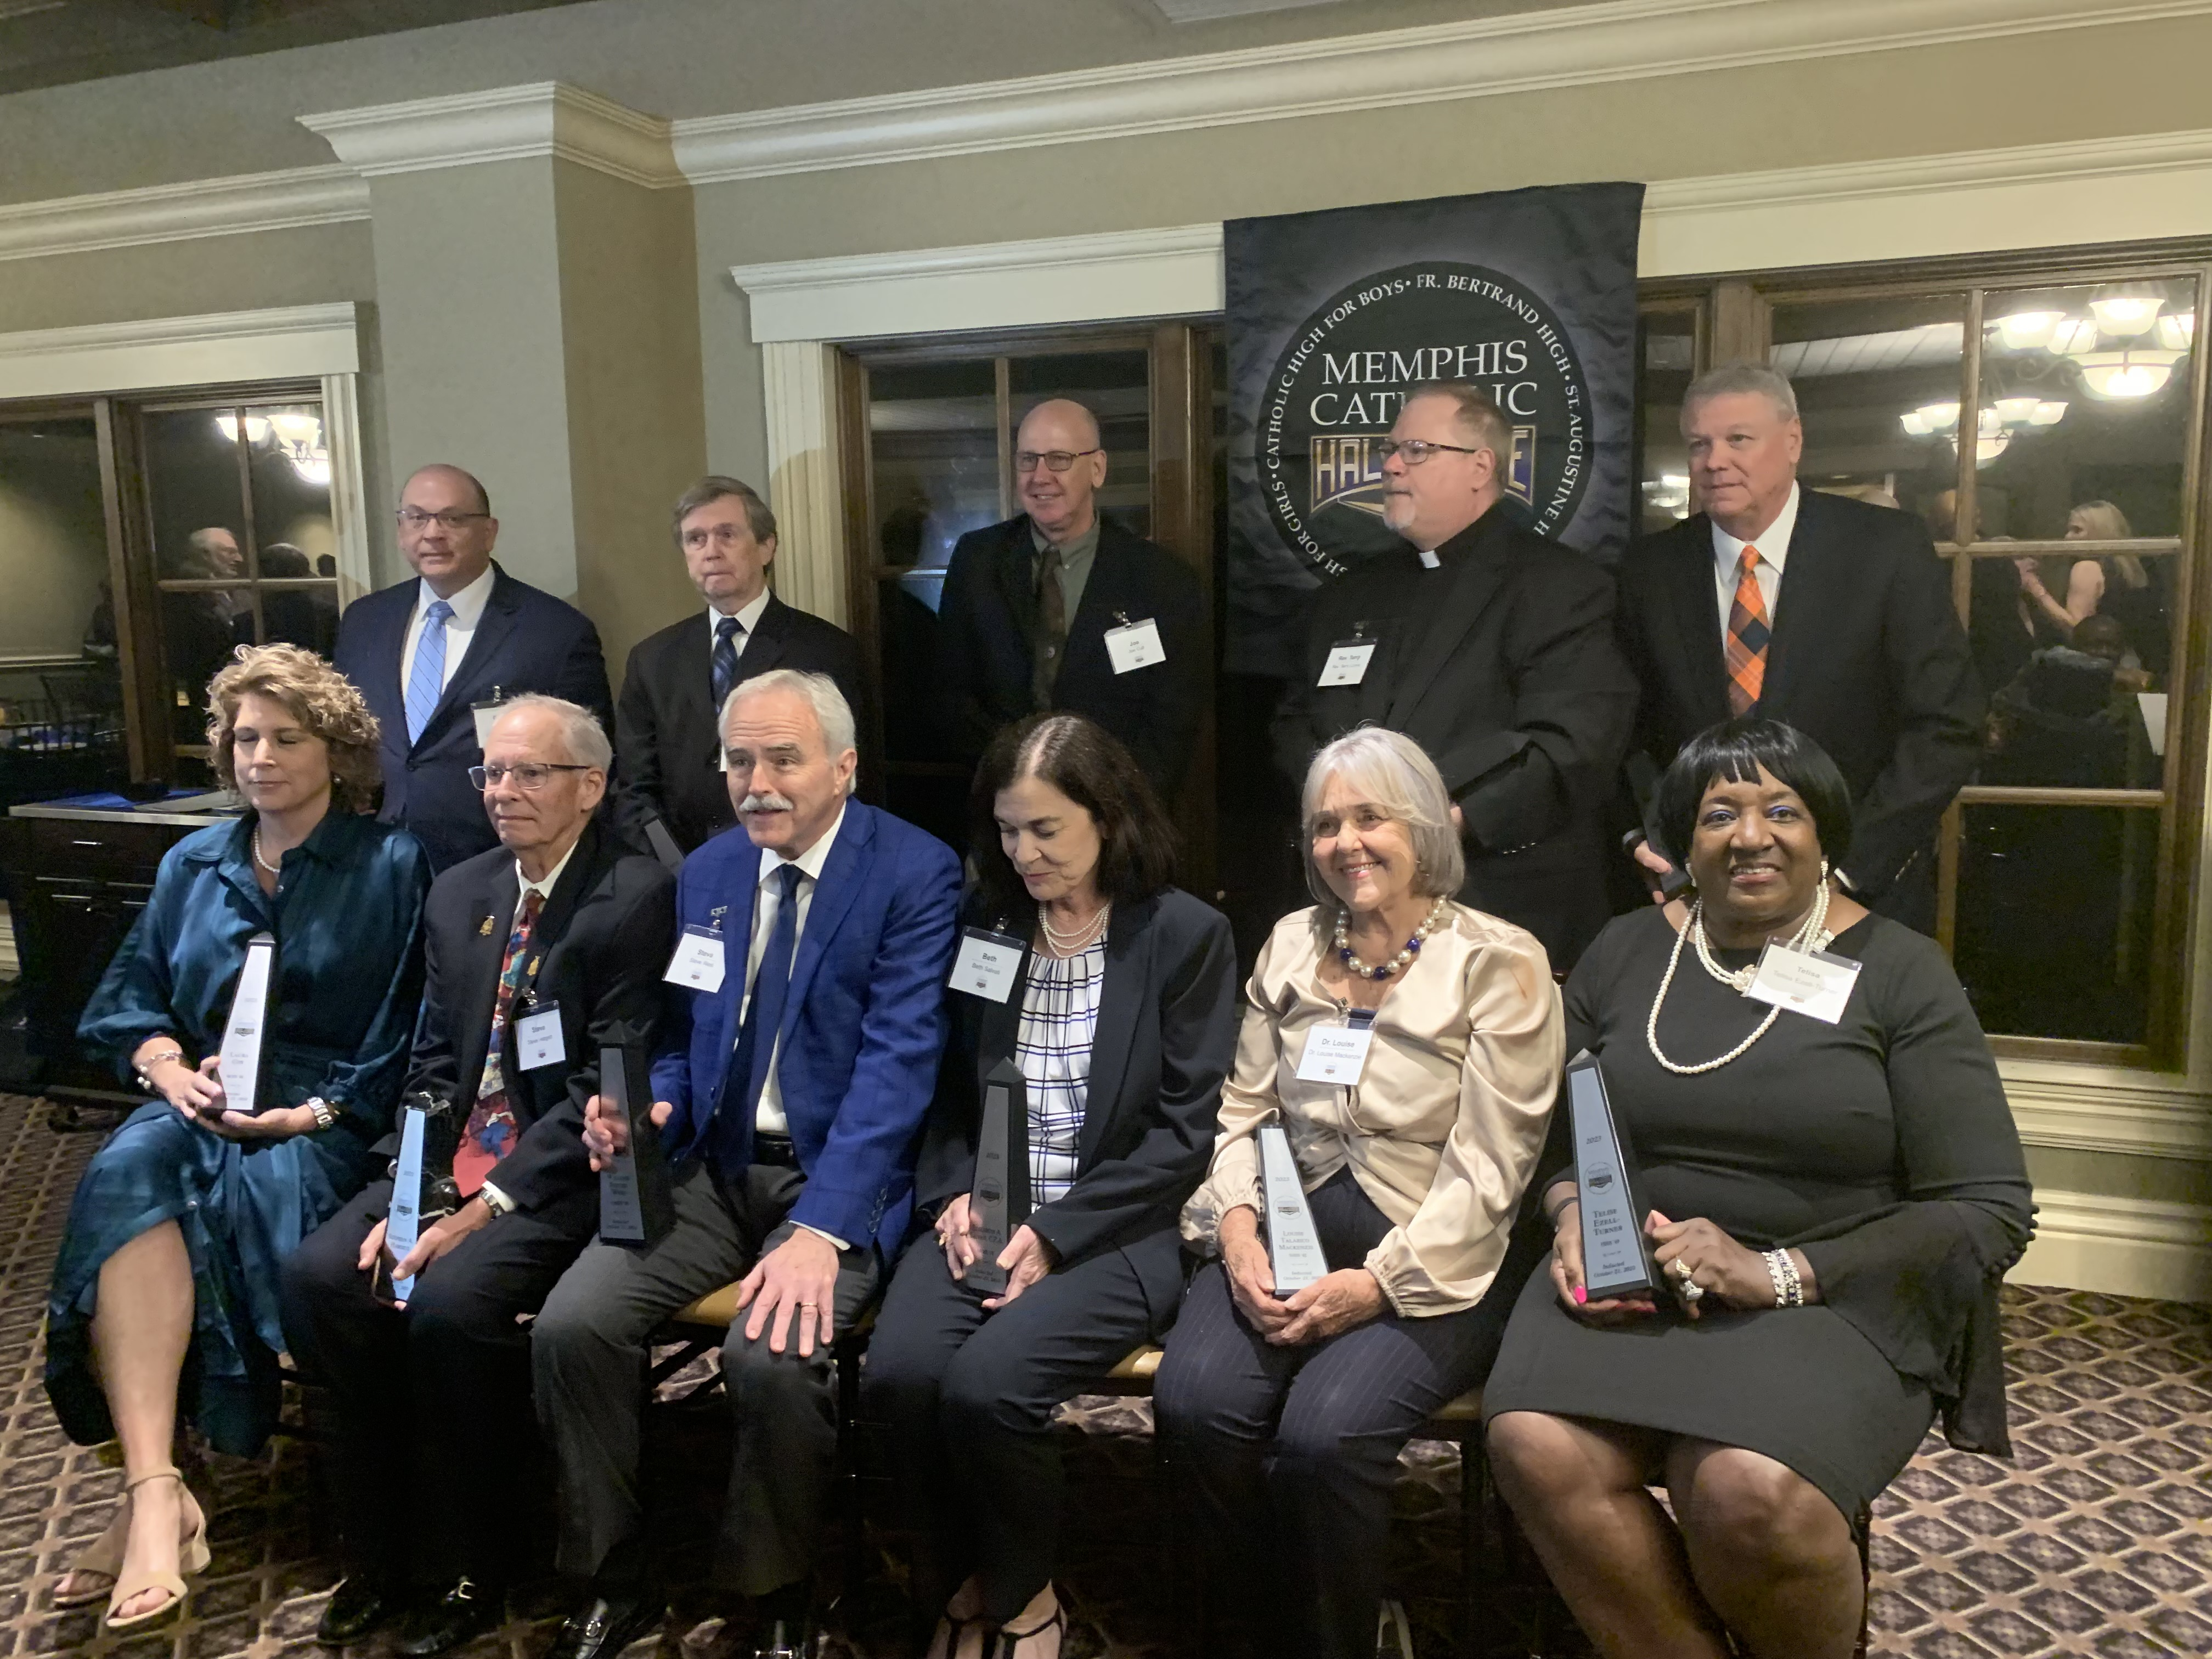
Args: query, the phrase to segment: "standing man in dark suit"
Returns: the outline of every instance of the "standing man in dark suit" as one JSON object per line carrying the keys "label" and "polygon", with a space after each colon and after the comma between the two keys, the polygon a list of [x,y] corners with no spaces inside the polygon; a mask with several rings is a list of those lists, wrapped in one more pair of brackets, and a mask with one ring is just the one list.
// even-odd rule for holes
{"label": "standing man in dark suit", "polygon": [[1060,709],[1085,714],[1124,742],[1166,802],[1174,800],[1185,775],[1206,699],[1212,658],[1200,590],[1194,576],[1172,553],[1101,518],[1095,497],[1108,472],[1100,427],[1091,410],[1067,398],[1040,403],[1020,423],[1014,460],[1023,515],[963,536],[955,547],[938,610],[939,675],[944,718],[956,751],[968,761],[978,760],[998,730],[1033,713]]}
{"label": "standing man in dark suit", "polygon": [[768,572],[777,550],[777,521],[752,488],[733,477],[709,474],[687,490],[674,507],[673,532],[690,578],[708,603],[704,624],[695,613],[648,636],[632,649],[616,715],[622,821],[635,837],[644,838],[650,821],[659,820],[678,851],[687,854],[738,821],[723,778],[718,718],[729,693],[738,683],[778,666],[829,674],[853,708],[860,708],[865,682],[857,644],[845,629],[781,602],[768,587]]}
{"label": "standing man in dark suit", "polygon": [[348,607],[341,621],[334,663],[362,691],[382,727],[383,820],[402,823],[418,837],[439,872],[492,848],[497,842],[480,795],[466,775],[481,753],[476,707],[527,692],[544,692],[580,703],[605,724],[611,718],[611,700],[599,636],[592,623],[574,607],[504,573],[491,559],[499,528],[481,483],[460,468],[441,464],[424,467],[407,479],[398,513],[399,545],[419,579],[366,596]]}
{"label": "standing man in dark suit", "polygon": [[[545,1303],[532,1336],[536,1405],[560,1465],[560,1570],[592,1585],[555,1640],[550,1659],[609,1659],[659,1624],[665,1608],[639,1489],[640,1427],[647,1341],[667,1316],[697,1297],[743,1279],[721,1361],[736,1433],[728,1495],[712,1571],[718,1588],[750,1601],[762,1649],[810,1652],[811,1572],[834,1476],[837,1413],[832,1342],[872,1300],[911,1216],[915,1150],[945,1036],[945,985],[955,950],[962,868],[951,848],[850,795],[856,763],[852,711],[829,677],[778,668],[737,686],[724,712],[728,786],[746,835],[718,836],[685,861],[678,884],[678,976],[653,1072],[654,1106],[672,1168],[675,1225],[659,1243],[641,1250],[597,1243],[583,1252]],[[589,1106],[585,1134],[596,1159],[614,1151],[616,1131]]]}
{"label": "standing man in dark suit", "polygon": [[[1680,415],[1700,514],[1631,548],[1620,569],[1621,646],[1643,688],[1635,744],[1662,769],[1689,736],[1724,719],[1750,715],[1786,722],[1806,732],[1837,761],[1856,805],[1850,854],[1835,876],[1844,889],[1878,912],[1929,933],[1935,926],[1934,836],[1942,814],[1978,765],[1986,704],[1950,594],[1949,574],[1921,520],[1908,514],[1801,489],[1796,477],[1803,434],[1789,380],[1765,366],[1737,363],[1714,369],[1690,386]],[[1637,861],[1656,877],[1670,868],[1663,850],[1638,845]]]}
{"label": "standing man in dark suit", "polygon": [[[284,1262],[281,1308],[290,1352],[333,1393],[339,1433],[333,1486],[347,1575],[325,1610],[316,1636],[328,1646],[352,1644],[403,1612],[396,1650],[411,1659],[442,1653],[501,1619],[504,1585],[520,1566],[515,1539],[479,1503],[456,1501],[452,1479],[520,1510],[540,1480],[530,1408],[527,1331],[516,1320],[533,1313],[596,1228],[599,1193],[580,1137],[585,1104],[597,1089],[601,1046],[652,1042],[672,925],[674,881],[653,860],[630,855],[592,817],[605,791],[611,747],[594,716],[574,703],[532,694],[509,702],[484,744],[482,799],[501,845],[448,869],[432,885],[425,912],[427,983],[407,1087],[454,1103],[462,1138],[453,1171],[461,1207],[428,1228],[396,1265],[383,1249],[393,1182],[373,1182]],[[377,1294],[380,1285],[413,1276],[404,1312]]]}
{"label": "standing man in dark suit", "polygon": [[1497,404],[1470,385],[1450,381],[1416,388],[1382,444],[1385,521],[1408,545],[1372,558],[1316,594],[1307,617],[1304,654],[1273,726],[1277,764],[1301,783],[1316,750],[1364,721],[1406,733],[1429,752],[1445,782],[1465,848],[1467,875],[1459,899],[1533,932],[1563,972],[1607,920],[1604,811],[1630,730],[1636,690],[1613,641],[1613,582],[1601,566],[1515,522],[1502,498],[1512,430]]}

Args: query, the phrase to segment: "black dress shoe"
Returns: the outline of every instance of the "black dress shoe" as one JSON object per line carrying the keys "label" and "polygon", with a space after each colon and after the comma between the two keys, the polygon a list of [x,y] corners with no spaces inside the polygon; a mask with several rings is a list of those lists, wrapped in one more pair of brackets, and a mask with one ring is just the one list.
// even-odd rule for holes
{"label": "black dress shoe", "polygon": [[504,1593],[495,1586],[479,1585],[465,1576],[441,1596],[408,1613],[392,1644],[395,1651],[407,1659],[433,1659],[500,1623],[503,1610]]}
{"label": "black dress shoe", "polygon": [[571,1613],[559,1630],[544,1659],[611,1659],[658,1626],[666,1612],[665,1600],[639,1595],[594,1599]]}
{"label": "black dress shoe", "polygon": [[351,1574],[335,1588],[314,1632],[317,1642],[328,1646],[342,1646],[361,1640],[403,1610],[404,1593],[398,1587],[371,1577]]}

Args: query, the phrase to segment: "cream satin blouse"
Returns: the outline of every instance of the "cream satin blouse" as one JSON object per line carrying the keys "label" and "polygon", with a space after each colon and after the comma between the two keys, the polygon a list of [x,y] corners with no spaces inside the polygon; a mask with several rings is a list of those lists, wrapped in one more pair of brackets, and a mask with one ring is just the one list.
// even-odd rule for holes
{"label": "cream satin blouse", "polygon": [[1220,1216],[1241,1203],[1261,1211],[1255,1131],[1279,1109],[1308,1191],[1348,1164],[1359,1186],[1395,1225],[1364,1261],[1401,1317],[1457,1312],[1480,1303],[1503,1260],[1511,1224],[1542,1145],[1561,1070],[1564,1037],[1560,1004],[1543,947],[1525,930],[1456,903],[1380,1005],[1361,1082],[1350,1087],[1302,1081],[1294,1075],[1309,1032],[1316,1025],[1344,1024],[1346,1008],[1317,976],[1332,942],[1334,908],[1318,906],[1283,917],[1261,951],[1249,983],[1234,1073],[1223,1090],[1219,1135],[1206,1180],[1182,1212],[1183,1237],[1209,1255],[1217,1250]]}

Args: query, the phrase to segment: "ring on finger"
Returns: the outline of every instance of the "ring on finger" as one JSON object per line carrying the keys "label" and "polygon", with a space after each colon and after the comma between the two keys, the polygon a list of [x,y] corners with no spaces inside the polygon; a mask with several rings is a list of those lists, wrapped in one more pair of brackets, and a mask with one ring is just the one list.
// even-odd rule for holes
{"label": "ring on finger", "polygon": [[1680,1287],[1681,1296],[1686,1304],[1693,1305],[1705,1296],[1705,1290],[1693,1280],[1686,1279]]}
{"label": "ring on finger", "polygon": [[1679,1281],[1686,1285],[1692,1281],[1692,1271],[1684,1258],[1677,1257],[1668,1264],[1668,1272]]}

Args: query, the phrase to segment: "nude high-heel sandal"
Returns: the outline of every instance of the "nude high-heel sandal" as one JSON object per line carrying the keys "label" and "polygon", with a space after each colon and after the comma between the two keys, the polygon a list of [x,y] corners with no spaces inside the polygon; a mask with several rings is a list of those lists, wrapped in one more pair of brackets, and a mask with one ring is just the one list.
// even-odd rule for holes
{"label": "nude high-heel sandal", "polygon": [[[167,1467],[149,1472],[125,1484],[126,1498],[142,1486],[159,1479],[173,1479],[179,1482],[181,1503],[179,1554],[180,1571],[143,1572],[131,1576],[118,1576],[108,1599],[106,1628],[115,1632],[140,1628],[180,1610],[189,1589],[184,1576],[204,1572],[211,1559],[206,1539],[206,1518],[176,1468]],[[118,1616],[115,1609],[148,1590],[165,1590],[167,1598],[149,1610],[126,1617]]]}
{"label": "nude high-heel sandal", "polygon": [[120,1572],[127,1541],[131,1508],[127,1495],[106,1528],[63,1573],[65,1579],[94,1575],[106,1582],[64,1594],[58,1587],[52,1598],[52,1605],[59,1610],[92,1605],[106,1599]]}

